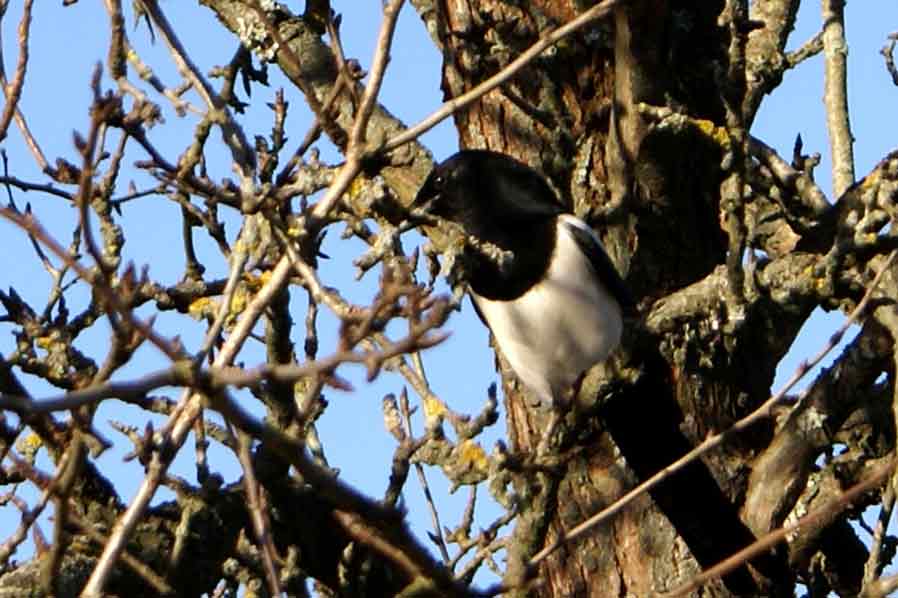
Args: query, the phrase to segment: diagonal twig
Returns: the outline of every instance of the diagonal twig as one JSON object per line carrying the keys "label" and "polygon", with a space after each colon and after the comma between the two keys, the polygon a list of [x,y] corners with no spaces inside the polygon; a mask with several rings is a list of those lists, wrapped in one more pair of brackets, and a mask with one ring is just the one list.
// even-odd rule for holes
{"label": "diagonal twig", "polygon": [[[245,432],[236,432],[236,441],[238,445],[238,457],[244,472],[243,480],[247,499],[247,506],[260,549],[267,582],[272,596],[282,596],[282,589],[276,563],[277,555],[270,529],[270,521],[266,511],[261,487],[256,476],[251,453],[251,439]],[[233,428],[230,433],[235,436]]]}

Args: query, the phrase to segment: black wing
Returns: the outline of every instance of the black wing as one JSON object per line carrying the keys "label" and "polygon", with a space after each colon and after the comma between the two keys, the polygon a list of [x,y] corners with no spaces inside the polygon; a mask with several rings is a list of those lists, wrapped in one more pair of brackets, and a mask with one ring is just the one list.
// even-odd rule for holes
{"label": "black wing", "polygon": [[621,306],[624,313],[632,314],[635,310],[635,303],[632,296],[609,257],[593,232],[588,228],[586,224],[571,216],[566,216],[561,219],[562,223],[573,236],[578,245],[589,258],[593,268],[599,279]]}
{"label": "black wing", "polygon": [[478,317],[483,324],[492,332],[488,322],[484,316],[477,302],[477,300],[473,293],[470,293],[469,296],[475,312]]}

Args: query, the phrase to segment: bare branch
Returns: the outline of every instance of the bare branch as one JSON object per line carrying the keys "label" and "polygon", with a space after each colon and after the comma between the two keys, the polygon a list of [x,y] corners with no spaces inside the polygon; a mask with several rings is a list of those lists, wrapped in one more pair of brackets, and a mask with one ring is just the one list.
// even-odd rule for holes
{"label": "bare branch", "polygon": [[890,575],[890,576],[879,579],[875,582],[861,594],[860,598],[885,598],[889,596],[893,596],[895,591],[898,590],[898,575]]}
{"label": "bare branch", "polygon": [[844,0],[822,0],[823,36],[825,63],[824,100],[827,117],[827,127],[829,134],[832,159],[833,193],[837,197],[841,196],[855,181],[853,146],[853,137],[851,132],[847,91],[847,59],[848,47],[845,40],[844,23]]}
{"label": "bare branch", "polygon": [[[66,250],[44,230],[42,226],[29,214],[21,214],[15,210],[8,208],[0,208],[0,217],[4,218],[20,227],[38,240],[54,254],[75,271],[80,278],[89,284],[95,282],[92,273],[83,266]],[[139,331],[173,361],[177,361],[181,356],[178,350],[172,343],[161,337],[153,330],[151,326],[135,317],[127,306],[123,305],[118,296],[104,285],[97,285],[98,290],[104,294],[104,298],[122,318]]]}
{"label": "bare branch", "polygon": [[806,60],[815,56],[822,52],[824,48],[823,39],[823,32],[818,32],[795,51],[791,52],[786,55],[786,62],[789,68],[794,68]]}
{"label": "bare branch", "polygon": [[[154,451],[145,478],[124,514],[120,516],[97,564],[82,592],[84,598],[100,597],[107,580],[130,535],[142,516],[163,479],[171,460],[183,444],[202,408],[202,396],[185,390],[164,431],[163,446],[168,449],[165,457]],[[212,364],[220,367],[230,364],[274,295],[286,284],[291,267],[286,255],[278,263],[267,282],[243,313],[241,318]]]}
{"label": "bare branch", "polygon": [[[450,558],[443,534],[438,510],[434,502],[424,469],[421,463],[417,462],[414,465],[419,482],[427,504],[433,528],[431,535],[432,540],[438,548],[444,564],[449,564]],[[413,438],[413,431],[411,421],[411,412],[406,391],[404,387],[400,400],[400,407],[407,435]],[[419,375],[424,378],[423,370],[420,366],[420,359],[416,359],[416,365],[419,369]]]}
{"label": "bare branch", "polygon": [[[6,84],[5,70],[2,64],[2,52],[0,52],[0,81],[2,85],[6,103],[0,119],[0,142],[6,138],[9,125],[16,112],[24,83],[29,54],[28,46],[33,0],[25,0],[23,7],[23,15],[18,28],[18,58],[14,78],[10,85]],[[5,13],[6,7],[6,2],[0,11]]]}
{"label": "bare branch", "polygon": [[376,50],[372,64],[369,82],[363,94],[350,137],[350,151],[355,147],[360,149],[365,140],[365,133],[368,123],[379,93],[390,55],[390,51],[398,17],[405,0],[391,0],[384,10],[384,16],[376,44]]}
{"label": "bare branch", "polygon": [[863,588],[861,594],[862,598],[876,593],[868,589],[875,586],[885,564],[883,560],[883,543],[888,530],[889,524],[895,504],[895,486],[894,481],[887,485],[881,501],[881,508],[876,525],[868,559],[864,572]]}
{"label": "bare branch", "polygon": [[829,210],[830,205],[821,189],[816,184],[805,172],[795,170],[770,147],[757,138],[749,137],[749,149],[752,154],[768,167],[781,183],[788,188],[795,191],[798,197],[803,203],[803,207],[811,212],[814,217],[820,218]]}
{"label": "bare branch", "polygon": [[237,441],[239,445],[238,455],[244,474],[243,478],[248,509],[262,554],[266,577],[272,596],[280,596],[282,592],[280,578],[276,566],[277,554],[270,531],[270,521],[267,513],[261,487],[256,477],[251,454],[251,439],[244,433],[238,433]]}
{"label": "bare branch", "polygon": [[[404,0],[392,0],[385,10],[378,38],[373,61],[374,68],[362,99],[362,104],[356,115],[346,154],[347,160],[327,194],[312,208],[311,215],[315,220],[323,220],[334,207],[347,186],[361,169],[361,163],[365,150],[362,146],[366,129],[383,79],[398,15]],[[313,222],[312,231],[317,228]]]}

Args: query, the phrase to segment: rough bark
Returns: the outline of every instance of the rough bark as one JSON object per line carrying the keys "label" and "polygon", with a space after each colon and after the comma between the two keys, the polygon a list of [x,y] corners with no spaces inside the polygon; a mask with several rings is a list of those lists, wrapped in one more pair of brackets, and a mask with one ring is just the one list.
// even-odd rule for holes
{"label": "rough bark", "polygon": [[[512,594],[542,596],[647,596],[672,589],[803,512],[839,504],[841,492],[862,480],[895,450],[893,414],[897,278],[891,271],[874,297],[873,317],[830,369],[821,373],[796,407],[743,431],[626,506],[622,513],[539,562],[537,574],[545,583],[527,586],[530,559],[554,539],[767,400],[776,366],[815,307],[851,309],[896,240],[882,229],[893,217],[898,188],[898,155],[890,155],[833,206],[824,201],[798,151],[791,167],[746,134],[764,95],[774,90],[789,62],[783,52],[799,2],[755,0],[748,14],[738,1],[631,0],[545,53],[515,77],[454,116],[461,147],[494,149],[515,156],[543,172],[571,210],[594,227],[639,301],[639,314],[628,321],[623,347],[612,359],[588,372],[575,390],[574,408],[561,425],[562,449],[545,464],[532,458],[550,414],[533,406],[499,354],[510,446],[503,459],[483,457],[497,486],[510,481],[517,502],[504,579]],[[291,473],[289,453],[298,449],[295,437],[314,415],[294,413],[295,381],[269,380],[252,388],[277,433],[250,428],[260,442],[252,463],[268,502],[271,533],[287,591],[303,596],[307,577],[336,595],[465,595],[469,590],[412,537],[395,506],[414,454],[419,462],[442,464],[454,483],[481,482],[488,473],[445,467],[457,448],[434,428],[418,440],[390,430],[400,441],[383,506],[356,496],[351,509],[332,486]],[[253,527],[242,484],[225,487],[213,476],[179,488],[178,501],[149,508],[125,549],[185,595],[208,594],[231,569],[258,574],[244,584],[261,594],[262,555],[247,535]],[[414,0],[414,5],[443,56],[443,90],[447,99],[458,96],[501,69],[550,29],[573,18],[591,3],[574,0]],[[362,85],[342,80],[333,51],[322,40],[330,3],[308,2],[303,16],[278,7],[268,13],[277,34],[261,26],[255,0],[200,0],[252,51],[277,46],[272,58],[319,116],[324,133],[346,151]],[[818,592],[859,593],[868,553],[842,513],[834,511],[781,545],[694,592],[703,596],[792,595],[797,580]],[[405,126],[378,105],[367,126],[366,173],[382,175],[389,189],[367,179],[351,191],[358,201],[341,205],[336,214],[382,253],[399,258],[398,233],[385,244],[364,227],[365,218],[387,227],[400,221],[432,163],[426,149],[415,142],[383,155],[377,145]],[[125,508],[106,479],[85,460],[80,481],[66,497],[73,503],[55,592],[71,596],[89,576],[105,536],[88,536],[85,525],[107,533]],[[123,294],[127,306],[187,312],[200,300],[223,293],[224,281],[188,280],[168,289],[144,279]],[[266,339],[268,365],[294,364],[288,290],[271,300]],[[78,426],[25,417],[56,463],[64,457]],[[238,191],[179,174],[177,191],[241,208]],[[0,590],[10,595],[39,583],[46,554],[0,578]],[[12,292],[0,296],[9,318],[33,341],[36,315]],[[129,575],[125,558],[106,587],[121,596],[152,593],[141,576]],[[30,398],[9,363],[0,359],[0,392],[19,399]],[[57,328],[74,338],[104,313],[99,301],[75,321]],[[475,419],[453,421],[472,439],[496,414],[494,403]],[[29,353],[14,367],[50,380],[53,369]],[[303,382],[312,404],[329,376],[333,367]],[[451,253],[451,232],[427,229],[436,248]],[[381,366],[402,370],[413,387],[419,381],[401,355]],[[1,422],[0,445],[5,453],[20,433]],[[63,376],[50,381],[67,390],[80,389],[86,380]],[[194,378],[183,384],[204,391],[214,405],[218,390]],[[316,238],[298,240],[300,252],[314,263]],[[333,173],[322,167],[313,186],[305,196],[324,186]],[[764,254],[743,264],[743,246]],[[858,509],[879,499],[875,491],[857,502]],[[318,348],[307,338],[306,357],[313,359]],[[383,342],[371,329],[367,342]]]}

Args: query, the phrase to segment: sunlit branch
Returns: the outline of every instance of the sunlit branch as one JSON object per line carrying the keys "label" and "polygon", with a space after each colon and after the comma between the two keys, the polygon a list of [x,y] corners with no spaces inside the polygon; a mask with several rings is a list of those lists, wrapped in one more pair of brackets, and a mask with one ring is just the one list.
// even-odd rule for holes
{"label": "sunlit branch", "polygon": [[847,62],[848,46],[845,39],[844,24],[844,0],[822,0],[823,41],[824,49],[824,104],[826,111],[826,123],[829,134],[832,159],[833,193],[837,197],[841,196],[855,181],[853,146],[853,138],[850,127],[849,111],[847,93]]}

